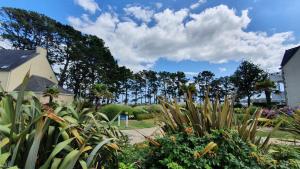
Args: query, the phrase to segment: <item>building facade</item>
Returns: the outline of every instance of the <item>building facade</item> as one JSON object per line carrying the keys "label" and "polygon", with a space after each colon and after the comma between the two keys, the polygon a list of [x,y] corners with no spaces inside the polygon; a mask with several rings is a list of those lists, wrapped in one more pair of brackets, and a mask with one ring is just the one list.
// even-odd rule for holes
{"label": "building facade", "polygon": [[[46,103],[47,98],[43,98],[43,92],[49,87],[57,85],[58,81],[47,59],[47,53],[45,49],[38,47],[36,50],[12,50],[0,49],[0,84],[6,92],[18,91],[19,90],[25,76],[29,71],[30,77],[28,84],[26,88],[27,91],[33,91],[37,97],[41,100],[42,103]],[[60,93],[58,98],[56,100],[66,104],[73,102],[73,94],[66,90],[61,87],[58,87]]]}
{"label": "building facade", "polygon": [[300,106],[300,50],[300,46],[294,48],[286,50],[281,64],[281,67],[283,75],[285,92],[286,101],[288,105],[292,107],[299,106]]}

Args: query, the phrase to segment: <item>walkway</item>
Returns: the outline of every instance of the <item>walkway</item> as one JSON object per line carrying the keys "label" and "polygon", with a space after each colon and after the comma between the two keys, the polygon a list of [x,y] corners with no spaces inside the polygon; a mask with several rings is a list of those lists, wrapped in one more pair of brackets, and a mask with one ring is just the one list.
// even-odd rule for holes
{"label": "walkway", "polygon": [[158,135],[161,135],[161,132],[159,127],[154,127],[150,128],[137,129],[131,130],[123,130],[121,131],[129,137],[129,142],[132,144],[139,143],[145,141],[145,137],[143,136],[151,136],[149,137],[153,138]]}

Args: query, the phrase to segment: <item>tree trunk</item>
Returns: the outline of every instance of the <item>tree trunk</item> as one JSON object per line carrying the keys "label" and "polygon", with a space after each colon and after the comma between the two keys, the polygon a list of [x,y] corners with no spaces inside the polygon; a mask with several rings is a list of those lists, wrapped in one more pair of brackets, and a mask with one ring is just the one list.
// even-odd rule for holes
{"label": "tree trunk", "polygon": [[251,102],[251,96],[249,94],[247,97],[248,108],[250,106]]}
{"label": "tree trunk", "polygon": [[266,102],[268,107],[271,106],[271,92],[269,90],[265,90],[266,100]]}
{"label": "tree trunk", "polygon": [[63,69],[60,75],[60,77],[58,85],[62,87],[63,87],[64,82],[66,81],[66,77],[68,77],[66,75],[68,66],[70,61],[69,57],[67,56],[66,64],[65,64]]}
{"label": "tree trunk", "polygon": [[125,91],[125,105],[127,105],[128,101],[128,88],[126,86]]}
{"label": "tree trunk", "polygon": [[49,96],[49,104],[52,104],[53,102],[53,97],[51,96]]}

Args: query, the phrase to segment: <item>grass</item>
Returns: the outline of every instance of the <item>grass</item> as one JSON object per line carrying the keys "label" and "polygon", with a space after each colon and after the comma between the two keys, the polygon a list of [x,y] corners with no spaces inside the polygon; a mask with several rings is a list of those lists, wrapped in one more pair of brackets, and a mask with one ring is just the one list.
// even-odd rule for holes
{"label": "grass", "polygon": [[[299,136],[296,135],[286,131],[279,130],[275,131],[272,135],[271,138],[286,139],[300,139]],[[257,131],[257,136],[266,137],[268,136],[269,132],[270,131]]]}
{"label": "grass", "polygon": [[[125,121],[121,121],[121,127],[120,125],[119,129],[124,130],[130,129],[134,129],[149,128],[157,126],[155,124],[155,119],[148,119],[146,120],[129,120],[128,122],[128,126],[126,129],[125,125]],[[116,126],[117,126],[118,122],[116,121],[112,124]]]}

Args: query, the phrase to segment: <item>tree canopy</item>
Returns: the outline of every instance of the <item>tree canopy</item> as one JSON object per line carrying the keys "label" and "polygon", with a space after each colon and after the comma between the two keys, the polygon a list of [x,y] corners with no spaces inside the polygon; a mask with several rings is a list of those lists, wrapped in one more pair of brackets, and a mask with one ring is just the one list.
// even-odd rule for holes
{"label": "tree canopy", "polygon": [[[136,104],[141,103],[158,103],[157,97],[160,96],[170,99],[176,98],[180,102],[186,90],[192,91],[193,97],[198,96],[198,101],[203,101],[206,91],[210,90],[210,97],[217,97],[222,100],[226,95],[231,94],[236,87],[239,98],[247,97],[249,105],[251,96],[258,92],[259,83],[265,80],[266,74],[259,66],[244,60],[231,77],[220,77],[216,78],[214,73],[206,70],[203,71],[191,79],[186,76],[184,72],[180,71],[175,72],[144,70],[137,72],[133,72],[124,66],[119,66],[116,60],[113,56],[103,40],[96,36],[81,33],[70,26],[59,22],[42,14],[35,12],[14,8],[2,7],[0,17],[1,37],[11,42],[14,49],[30,50],[34,50],[37,46],[41,46],[47,50],[47,57],[54,70],[59,81],[58,85],[69,89],[74,92],[75,97],[83,97],[87,98],[94,103],[107,102],[105,103],[115,102],[132,103]],[[104,96],[103,92],[109,93],[109,97]],[[101,89],[105,86],[105,90]]]}

